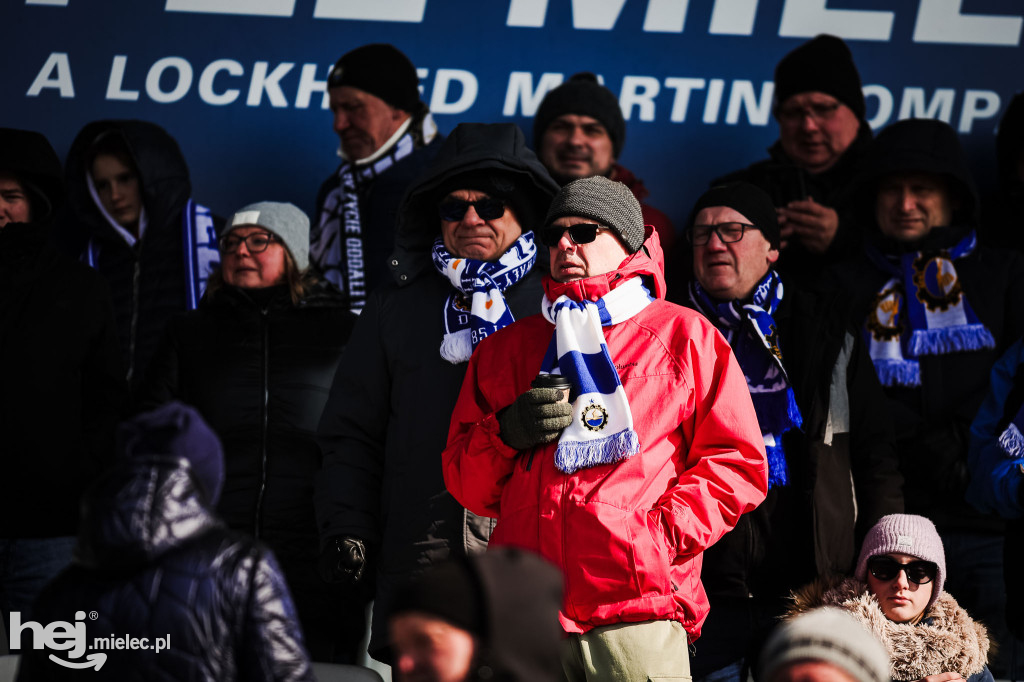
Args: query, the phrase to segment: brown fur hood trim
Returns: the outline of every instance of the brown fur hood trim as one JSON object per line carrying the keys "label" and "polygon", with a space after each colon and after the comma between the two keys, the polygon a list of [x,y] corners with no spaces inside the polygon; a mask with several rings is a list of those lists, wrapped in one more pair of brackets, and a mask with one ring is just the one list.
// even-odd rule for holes
{"label": "brown fur hood trim", "polygon": [[850,612],[885,645],[892,660],[891,673],[892,680],[918,680],[926,676],[946,672],[958,672],[965,680],[971,675],[981,672],[986,664],[990,645],[986,628],[967,614],[948,593],[943,592],[928,611],[925,618],[916,625],[896,623],[886,618],[866,583],[852,578],[840,579],[817,580],[792,595],[793,604],[785,617],[789,618],[819,606],[837,606]]}

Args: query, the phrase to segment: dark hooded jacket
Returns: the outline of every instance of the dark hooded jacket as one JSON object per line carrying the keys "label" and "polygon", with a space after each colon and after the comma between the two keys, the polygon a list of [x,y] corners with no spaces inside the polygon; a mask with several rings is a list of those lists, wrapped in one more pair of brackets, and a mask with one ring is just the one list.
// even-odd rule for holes
{"label": "dark hooded jacket", "polygon": [[[1024,331],[1024,261],[1019,254],[979,246],[972,252],[954,263],[966,299],[981,323],[990,330],[996,342],[996,348],[918,357],[922,385],[916,388],[895,386],[884,388],[891,402],[901,463],[907,512],[931,517],[942,532],[957,530],[976,532],[986,528],[996,531],[1000,524],[993,516],[982,516],[963,501],[968,481],[967,462],[969,427],[987,391],[990,367]],[[954,129],[935,120],[905,120],[892,125],[879,135],[864,178],[861,199],[868,251],[859,261],[837,268],[838,281],[854,294],[854,320],[864,334],[864,322],[880,290],[891,275],[875,263],[880,259],[896,263],[905,252],[935,252],[953,247],[977,225],[977,195]],[[944,176],[955,200],[951,226],[935,227],[922,239],[908,244],[883,237],[873,217],[878,180],[887,174],[924,171]]]}
{"label": "dark hooded jacket", "polygon": [[998,177],[998,185],[994,192],[987,197],[983,205],[983,219],[980,234],[983,243],[994,247],[1009,248],[1024,253],[1024,180],[1020,173],[1021,161],[1024,157],[1024,92],[1020,92],[1009,103],[1000,121],[996,138],[996,153]]}
{"label": "dark hooded jacket", "polygon": [[27,187],[34,223],[10,223],[0,228],[0,460],[4,463],[0,482],[0,538],[71,536],[77,528],[78,500],[91,481],[112,461],[113,429],[125,404],[125,386],[109,293],[101,277],[85,265],[68,258],[48,245],[53,212],[63,203],[60,161],[42,134],[0,128],[0,170],[11,172]]}
{"label": "dark hooded jacket", "polygon": [[[65,166],[70,214],[59,238],[74,257],[83,259],[90,240],[94,239],[98,249],[97,268],[110,285],[119,335],[129,379],[136,382],[141,379],[169,318],[188,309],[183,239],[183,213],[192,191],[186,162],[175,140],[155,123],[130,120],[107,120],[89,123],[77,135],[69,151]],[[105,218],[91,195],[87,178],[92,149],[99,138],[114,134],[123,138],[138,170],[143,203],[149,220],[142,238],[131,247]]]}
{"label": "dark hooded jacket", "polygon": [[[443,193],[457,188],[458,177],[481,171],[499,171],[515,181],[521,212],[541,219],[558,187],[526,144],[522,132],[513,124],[461,124],[445,141],[433,166],[411,186],[400,209],[396,248],[389,262],[396,286],[373,291],[342,357],[318,431],[324,459],[317,483],[316,506],[322,543],[335,536],[353,536],[366,540],[376,558],[377,586],[370,651],[375,657],[386,658],[386,623],[395,586],[449,555],[483,550],[493,522],[475,517],[458,504],[445,488],[440,457],[446,443],[449,422],[468,364],[451,364],[439,354],[444,331],[443,308],[453,288],[434,268],[429,250],[441,231],[436,206]],[[546,260],[542,251],[532,271],[503,293],[516,320],[538,311],[543,293],[540,281]],[[523,230],[540,226],[521,218]]]}
{"label": "dark hooded jacket", "polygon": [[[229,533],[207,508],[207,502],[187,461],[170,455],[149,455],[127,460],[103,477],[86,498],[75,563],[46,588],[40,597],[33,615],[41,622],[74,621],[76,612],[91,614],[83,623],[88,647],[98,638],[148,638],[150,648],[89,651],[89,655],[103,654],[107,657],[94,679],[126,681],[185,680],[224,682],[235,680],[313,680],[310,666],[289,594],[272,555],[265,547],[241,535]],[[81,679],[82,671],[59,666],[47,659],[48,650],[25,649],[18,680]],[[155,652],[157,638],[168,637],[166,651]],[[54,652],[65,660],[74,660],[72,652]]]}

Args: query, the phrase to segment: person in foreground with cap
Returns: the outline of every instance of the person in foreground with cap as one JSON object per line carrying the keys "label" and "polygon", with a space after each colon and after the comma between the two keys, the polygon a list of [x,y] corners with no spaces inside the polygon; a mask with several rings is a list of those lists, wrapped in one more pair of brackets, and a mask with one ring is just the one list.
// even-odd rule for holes
{"label": "person in foreground with cap", "polygon": [[357,317],[344,309],[344,299],[323,281],[318,281],[308,268],[309,218],[293,204],[261,201],[235,211],[220,239],[222,268],[212,276],[200,308],[171,322],[140,393],[143,404],[150,407],[176,398],[196,406],[223,440],[226,460],[226,487],[217,509],[232,529],[248,533],[268,544],[277,556],[289,585],[313,660],[353,664],[364,629],[366,595],[324,583],[317,570],[319,543],[313,501],[314,476],[321,464],[315,433],[343,349]]}
{"label": "person in foreground with cap", "polygon": [[407,187],[433,162],[442,141],[426,104],[420,101],[416,69],[407,57],[391,44],[369,44],[354,49],[341,56],[329,75],[327,85],[334,130],[339,137],[342,164],[319,188],[311,240],[311,259],[327,280],[347,297],[349,309],[357,313],[364,307],[368,293],[388,279],[386,261],[394,245],[397,211]]}
{"label": "person in foreground with cap", "polygon": [[543,263],[539,263],[534,232],[558,187],[525,143],[522,131],[513,124],[462,123],[446,139],[433,166],[409,189],[400,212],[397,246],[391,260],[396,286],[372,294],[342,359],[318,430],[324,466],[317,480],[316,504],[322,544],[322,568],[327,578],[345,583],[376,583],[370,654],[386,663],[390,658],[386,629],[395,587],[449,556],[484,551],[492,522],[469,513],[445,490],[440,460],[453,407],[472,352],[482,339],[539,309]]}
{"label": "person in foreground with cap", "polygon": [[97,679],[101,680],[310,681],[314,679],[290,596],[272,553],[262,544],[239,533],[228,531],[213,510],[227,482],[222,449],[217,436],[194,408],[173,401],[122,423],[117,432],[118,464],[97,481],[85,496],[74,563],[44,590],[37,603],[35,620],[45,625],[57,622],[71,623],[85,635],[81,638],[68,626],[62,649],[23,645],[18,681]]}
{"label": "person in foreground with cap", "polygon": [[942,541],[933,523],[925,517],[907,514],[894,514],[883,517],[868,533],[862,545],[853,578],[819,580],[796,593],[791,614],[822,606],[834,606],[849,612],[884,645],[891,658],[890,679],[900,681],[944,682],[962,679],[971,682],[993,682],[987,666],[990,643],[986,627],[972,618],[943,587],[946,580],[946,562]]}
{"label": "person in foreground with cap", "polygon": [[499,682],[555,682],[562,679],[559,659],[561,634],[557,619],[563,592],[562,577],[557,569],[536,555],[513,548],[495,548],[483,554],[461,557],[436,565],[418,580],[405,586],[397,593],[390,623],[392,645],[395,650],[395,672],[398,680],[431,680],[435,682],[490,681]]}
{"label": "person in foreground with cap", "polygon": [[846,611],[832,607],[823,607],[795,617],[778,627],[762,649],[755,679],[759,682],[890,682],[888,654],[880,642]]}
{"label": "person in foreground with cap", "polygon": [[886,400],[863,342],[849,321],[849,302],[840,290],[804,290],[774,269],[781,235],[770,196],[752,184],[740,182],[712,188],[697,200],[686,236],[692,247],[694,279],[689,286],[687,304],[706,316],[726,337],[734,351],[750,390],[768,457],[768,494],[765,503],[741,518],[736,528],[705,553],[703,581],[712,608],[694,658],[694,679],[743,680],[743,660],[783,612],[788,592],[821,575],[850,573],[861,537],[882,516],[903,511],[902,487],[892,423]]}
{"label": "person in foreground with cap", "polygon": [[[537,552],[560,568],[566,576],[566,596],[558,619],[569,636],[563,648],[563,666],[567,680],[642,679],[690,675],[687,640],[696,639],[709,608],[699,579],[703,552],[764,499],[767,485],[764,445],[742,373],[725,339],[700,314],[664,301],[664,277],[656,262],[661,250],[656,232],[643,225],[639,204],[624,185],[600,176],[569,182],[553,200],[541,233],[551,263],[540,313],[520,321],[481,343],[471,360],[453,416],[443,460],[447,487],[470,511],[498,518],[491,546],[514,546]],[[530,386],[540,373],[567,379],[568,399],[559,388]]]}
{"label": "person in foreground with cap", "polygon": [[622,154],[626,135],[625,121],[617,97],[590,72],[580,72],[546,94],[537,110],[533,124],[534,149],[554,179],[562,185],[583,177],[603,176],[625,184],[641,204],[644,223],[653,226],[658,233],[664,251],[669,252],[675,235],[672,223],[666,214],[642,201],[650,194],[642,180],[618,162]]}
{"label": "person in foreground with cap", "polygon": [[848,46],[839,37],[822,34],[791,51],[776,65],[773,113],[779,124],[779,140],[768,150],[770,158],[712,181],[713,186],[741,180],[750,182],[767,191],[777,209],[780,227],[780,271],[800,279],[803,285],[813,286],[822,267],[855,253],[859,245],[858,231],[852,217],[854,182],[859,162],[870,146],[871,130],[865,119],[865,102],[859,74]]}

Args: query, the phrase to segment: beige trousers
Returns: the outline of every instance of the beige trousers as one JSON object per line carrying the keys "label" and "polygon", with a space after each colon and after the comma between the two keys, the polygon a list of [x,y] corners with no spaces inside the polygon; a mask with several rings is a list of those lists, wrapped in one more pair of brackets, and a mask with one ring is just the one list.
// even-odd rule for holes
{"label": "beige trousers", "polygon": [[679,622],[666,620],[657,620],[638,623],[624,623],[596,628],[583,634],[571,634],[562,643],[562,667],[567,682],[653,682],[664,680],[691,681],[686,632]]}

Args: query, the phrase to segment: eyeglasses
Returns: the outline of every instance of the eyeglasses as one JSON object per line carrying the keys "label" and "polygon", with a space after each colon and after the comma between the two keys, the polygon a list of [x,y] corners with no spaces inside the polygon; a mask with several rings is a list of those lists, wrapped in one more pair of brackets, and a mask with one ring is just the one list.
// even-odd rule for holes
{"label": "eyeglasses", "polygon": [[828,120],[834,116],[840,105],[839,101],[831,103],[815,103],[802,107],[798,106],[780,107],[777,111],[777,115],[779,120],[785,123],[794,123],[801,122],[805,117],[809,116],[816,122],[820,122]]}
{"label": "eyeglasses", "polygon": [[578,245],[591,243],[595,241],[598,232],[610,229],[599,225],[591,223],[581,223],[566,227],[552,226],[544,228],[540,231],[541,242],[550,247],[556,246],[564,233],[568,232],[569,236],[571,242]]}
{"label": "eyeglasses", "polygon": [[931,582],[937,575],[937,564],[928,561],[918,560],[903,564],[888,556],[876,556],[869,559],[867,565],[868,570],[872,576],[881,581],[890,581],[896,578],[901,571],[905,571],[909,581],[919,585]]}
{"label": "eyeglasses", "polygon": [[471,205],[479,217],[485,221],[500,219],[505,213],[506,205],[504,201],[489,197],[485,197],[474,201],[469,201],[453,198],[446,198],[439,205],[437,210],[442,221],[455,222],[462,220]]}
{"label": "eyeglasses", "polygon": [[265,232],[256,232],[243,237],[230,233],[220,238],[220,248],[223,253],[233,253],[238,250],[241,243],[244,242],[249,253],[255,254],[264,252],[268,248],[270,244],[279,240],[276,236]]}
{"label": "eyeglasses", "polygon": [[693,245],[704,245],[708,243],[712,233],[716,234],[722,243],[732,243],[740,241],[747,229],[758,229],[755,225],[732,222],[726,222],[713,225],[695,225],[685,233],[687,238]]}

